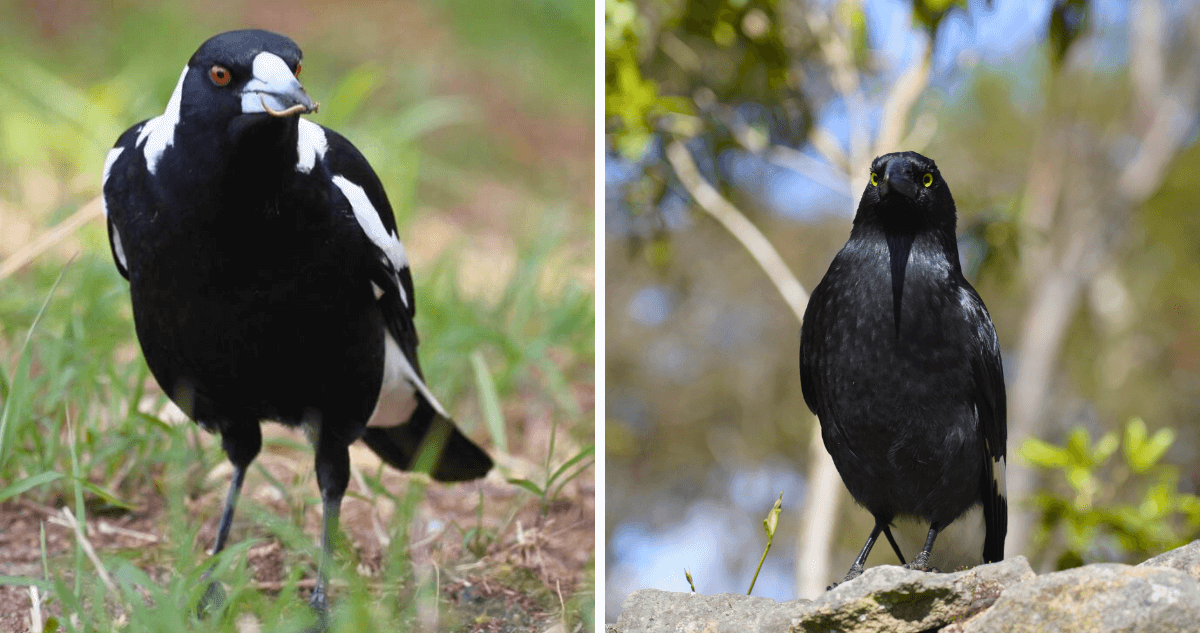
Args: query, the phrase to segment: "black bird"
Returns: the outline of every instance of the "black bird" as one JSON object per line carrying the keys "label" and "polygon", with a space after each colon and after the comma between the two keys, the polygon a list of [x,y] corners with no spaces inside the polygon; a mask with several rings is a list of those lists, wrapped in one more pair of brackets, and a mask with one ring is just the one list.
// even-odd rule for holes
{"label": "black bird", "polygon": [[849,581],[862,573],[865,561],[880,532],[885,534],[902,563],[906,562],[889,529],[895,517],[913,517],[931,524],[922,552],[905,567],[926,570],[936,535],[974,505],[982,504],[985,527],[983,562],[1001,561],[1007,525],[1007,506],[1005,498],[1006,406],[1001,356],[996,333],[983,301],[962,274],[955,233],[956,208],[948,186],[933,161],[912,151],[885,155],[875,159],[847,241],[810,297],[801,332],[800,363],[802,391],[806,404],[819,418],[823,441],[852,497],[873,515],[876,525],[844,580]]}
{"label": "black bird", "polygon": [[304,427],[315,448],[315,469],[323,501],[322,556],[311,604],[323,613],[326,604],[324,568],[350,474],[349,445],[360,438],[389,464],[404,471],[423,466],[438,481],[463,481],[483,477],[493,465],[488,455],[458,430],[424,382],[416,352],[415,303],[411,273],[383,185],[361,153],[341,135],[298,116],[318,108],[298,81],[302,52],[288,37],[261,30],[238,30],[211,37],[190,58],[162,115],[139,123],[122,134],[104,162],[103,193],[111,251],[120,273],[129,280],[136,331],[148,366],[166,394],[203,428],[218,433],[234,471],[212,552],[224,548],[245,472],[261,448],[260,420]]}

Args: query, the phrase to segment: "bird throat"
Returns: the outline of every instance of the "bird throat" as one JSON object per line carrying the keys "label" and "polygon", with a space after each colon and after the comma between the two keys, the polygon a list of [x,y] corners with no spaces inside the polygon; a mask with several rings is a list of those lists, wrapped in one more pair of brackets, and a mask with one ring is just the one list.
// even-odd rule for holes
{"label": "bird throat", "polygon": [[889,252],[892,287],[894,320],[897,337],[899,336],[901,317],[901,308],[904,280],[910,251],[916,237],[915,233],[904,232],[895,234],[890,233],[886,235],[887,244]]}

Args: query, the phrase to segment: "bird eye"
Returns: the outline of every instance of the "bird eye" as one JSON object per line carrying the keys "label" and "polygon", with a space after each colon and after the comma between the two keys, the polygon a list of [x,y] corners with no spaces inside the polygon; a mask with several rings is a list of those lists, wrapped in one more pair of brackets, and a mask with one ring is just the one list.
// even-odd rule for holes
{"label": "bird eye", "polygon": [[870,182],[872,186],[877,186],[878,184],[878,177],[877,173],[873,172],[870,175]]}
{"label": "bird eye", "polygon": [[226,68],[219,65],[214,65],[210,70],[210,78],[215,85],[220,86],[224,86],[229,84],[232,78],[231,72]]}
{"label": "bird eye", "polygon": [[297,78],[301,71],[302,66],[300,62],[298,61],[295,68],[294,74]]}
{"label": "bird eye", "polygon": [[923,186],[927,188],[931,186],[933,182],[933,177],[931,173],[924,174],[922,182]]}

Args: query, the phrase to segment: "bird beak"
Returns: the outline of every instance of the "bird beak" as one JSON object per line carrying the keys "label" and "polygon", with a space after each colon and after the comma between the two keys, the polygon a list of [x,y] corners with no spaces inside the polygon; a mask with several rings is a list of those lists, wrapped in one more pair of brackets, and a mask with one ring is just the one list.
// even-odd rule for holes
{"label": "bird beak", "polygon": [[241,95],[242,113],[265,113],[275,117],[287,117],[303,113],[316,112],[320,105],[311,99],[285,62],[279,56],[264,51],[256,56],[253,63],[253,76],[242,89]]}
{"label": "bird beak", "polygon": [[885,198],[894,190],[909,199],[916,199],[920,190],[919,186],[910,178],[911,166],[906,159],[894,159],[886,166],[882,181],[879,186],[880,197]]}

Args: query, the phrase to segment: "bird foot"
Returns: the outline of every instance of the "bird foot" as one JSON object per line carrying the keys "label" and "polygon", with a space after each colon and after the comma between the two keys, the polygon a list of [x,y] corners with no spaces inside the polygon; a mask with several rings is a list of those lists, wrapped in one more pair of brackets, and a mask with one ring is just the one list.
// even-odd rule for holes
{"label": "bird foot", "polygon": [[227,597],[222,585],[216,581],[211,581],[206,588],[197,605],[196,609],[197,617],[203,619],[219,610],[227,602]]}
{"label": "bird foot", "polygon": [[854,579],[863,574],[864,568],[856,565],[851,567],[841,583],[835,582],[828,586],[826,590],[828,591],[838,586]]}
{"label": "bird foot", "polygon": [[317,612],[323,621],[328,608],[326,592],[323,584],[317,584],[314,588],[309,602],[310,608]]}
{"label": "bird foot", "polygon": [[928,565],[928,561],[915,561],[901,566],[905,569],[935,573],[941,573],[940,569],[932,566]]}

